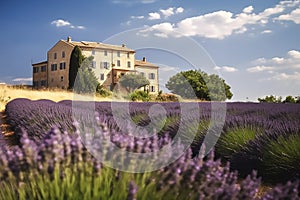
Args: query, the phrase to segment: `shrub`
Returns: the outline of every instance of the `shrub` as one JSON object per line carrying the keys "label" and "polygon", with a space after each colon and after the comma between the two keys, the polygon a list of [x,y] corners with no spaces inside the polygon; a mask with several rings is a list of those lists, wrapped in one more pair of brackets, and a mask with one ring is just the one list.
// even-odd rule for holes
{"label": "shrub", "polygon": [[149,93],[144,91],[138,90],[134,91],[134,92],[130,94],[130,99],[133,101],[139,101],[148,102],[150,100]]}

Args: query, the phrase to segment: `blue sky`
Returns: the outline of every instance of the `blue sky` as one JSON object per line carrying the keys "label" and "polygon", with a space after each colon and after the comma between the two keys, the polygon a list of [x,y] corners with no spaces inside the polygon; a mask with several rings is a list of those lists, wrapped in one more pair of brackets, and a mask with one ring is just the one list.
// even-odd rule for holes
{"label": "blue sky", "polygon": [[126,43],[128,47],[137,49],[137,59],[147,56],[149,61],[161,65],[160,76],[161,89],[165,89],[163,85],[171,75],[179,71],[196,68],[212,73],[218,73],[232,88],[234,101],[255,100],[259,97],[272,94],[277,96],[300,95],[300,0],[293,0],[276,1],[272,0],[232,0],[228,1],[210,0],[193,1],[175,0],[112,0],[90,1],[85,2],[76,0],[68,1],[13,1],[1,1],[0,16],[1,35],[0,39],[1,47],[0,82],[15,84],[28,82],[32,76],[31,63],[45,60],[47,51],[60,39],[65,39],[70,35],[75,41],[94,41],[114,43],[119,44]]}

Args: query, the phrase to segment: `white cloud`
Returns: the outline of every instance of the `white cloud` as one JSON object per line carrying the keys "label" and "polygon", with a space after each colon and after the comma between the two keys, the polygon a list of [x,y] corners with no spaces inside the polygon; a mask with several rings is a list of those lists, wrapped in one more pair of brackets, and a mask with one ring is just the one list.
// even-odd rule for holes
{"label": "white cloud", "polygon": [[265,30],[260,33],[264,34],[268,34],[273,32],[270,30]]}
{"label": "white cloud", "polygon": [[263,66],[258,66],[252,67],[247,69],[247,71],[252,73],[265,71],[269,71],[274,69],[274,67],[269,66],[265,66],[261,65]]}
{"label": "white cloud", "polygon": [[277,74],[268,79],[269,80],[275,80],[282,81],[287,80],[300,81],[300,74],[299,72],[295,72],[291,74],[289,74],[282,72],[284,73],[275,73]]}
{"label": "white cloud", "polygon": [[295,50],[292,50],[288,52],[288,55],[293,58],[300,59],[300,52]]}
{"label": "white cloud", "polygon": [[134,19],[144,19],[144,16],[132,16],[129,18]]}
{"label": "white cloud", "polygon": [[136,4],[149,4],[157,2],[159,0],[113,0],[112,3],[117,4],[131,5]]}
{"label": "white cloud", "polygon": [[16,82],[20,82],[24,83],[25,82],[32,82],[33,79],[31,77],[29,78],[16,78],[11,81]]}
{"label": "white cloud", "polygon": [[178,7],[175,12],[176,14],[183,13],[184,12],[184,8],[180,7]]}
{"label": "white cloud", "polygon": [[269,59],[263,58],[258,59],[253,62],[257,64],[257,66],[251,67],[246,70],[249,72],[254,73],[263,72],[267,72],[264,74],[268,77],[264,80],[271,80],[284,81],[289,80],[291,81],[300,80],[300,52],[296,50],[292,50],[288,52],[287,53],[285,57],[274,57]]}
{"label": "white cloud", "polygon": [[61,19],[57,19],[59,20],[55,20],[50,23],[53,25],[54,25],[59,28],[62,27],[68,27],[74,29],[85,29],[85,27],[83,26],[78,26],[72,25],[69,21]]}
{"label": "white cloud", "polygon": [[174,7],[170,7],[170,8],[163,10],[165,9],[160,9],[160,12],[166,17],[167,17],[171,16],[175,14],[174,11]]}
{"label": "white cloud", "polygon": [[57,27],[71,26],[71,23],[67,21],[61,19],[55,20],[50,23],[53,24]]}
{"label": "white cloud", "polygon": [[151,20],[156,20],[161,18],[160,14],[156,12],[153,12],[148,14],[149,15],[148,19]]}
{"label": "white cloud", "polygon": [[[244,33],[248,30],[247,26],[252,25],[264,25],[268,23],[271,16],[282,13],[289,6],[291,6],[291,2],[283,2],[285,3],[280,3],[271,8],[268,8],[261,12],[257,14],[253,12],[253,7],[249,6],[243,9],[243,12],[237,14],[233,14],[232,12],[222,10],[214,12],[188,18],[182,20],[174,24],[172,31],[168,31],[168,36],[171,35],[176,37],[185,36],[195,36],[216,39],[223,39],[233,34],[239,34]],[[152,32],[156,35],[161,35],[165,36],[166,34],[165,30],[160,29],[154,25],[155,26],[149,27],[142,32]],[[173,11],[174,14],[174,9],[168,9],[163,11],[166,15],[164,16],[170,16]]]}
{"label": "white cloud", "polygon": [[252,13],[254,9],[253,6],[249,6],[243,9],[244,14],[245,13]]}
{"label": "white cloud", "polygon": [[238,69],[233,67],[225,66],[221,66],[223,67],[216,66],[214,69],[217,71],[230,72],[234,72],[238,71]]}
{"label": "white cloud", "polygon": [[275,20],[284,21],[292,21],[297,24],[300,24],[300,8],[298,8],[294,10],[289,14],[281,15],[279,17],[275,18]]}

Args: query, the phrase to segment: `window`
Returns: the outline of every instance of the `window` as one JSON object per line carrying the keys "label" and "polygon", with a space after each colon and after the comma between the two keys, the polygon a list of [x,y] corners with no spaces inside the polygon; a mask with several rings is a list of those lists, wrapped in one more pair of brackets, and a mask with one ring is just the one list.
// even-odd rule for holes
{"label": "window", "polygon": [[120,51],[117,52],[117,57],[120,57]]}
{"label": "window", "polygon": [[54,82],[54,78],[53,79],[52,77],[51,82]]}
{"label": "window", "polygon": [[38,73],[39,71],[39,67],[33,67],[33,73]]}
{"label": "window", "polygon": [[109,62],[101,62],[100,66],[103,70],[103,67],[105,69],[109,69],[110,65],[109,67]]}
{"label": "window", "polygon": [[62,70],[66,69],[66,63],[64,62],[62,63],[60,63],[60,70]]}
{"label": "window", "polygon": [[62,58],[65,58],[65,53],[66,52],[62,51]]}
{"label": "window", "polygon": [[44,87],[46,87],[46,80],[42,80],[41,82],[41,86]]}
{"label": "window", "polygon": [[95,50],[92,50],[92,55],[95,55]]}
{"label": "window", "polygon": [[92,61],[90,64],[91,69],[92,68],[96,68],[96,61]]}
{"label": "window", "polygon": [[155,79],[155,73],[150,73],[149,75],[149,79]]}
{"label": "window", "polygon": [[38,85],[38,81],[33,81],[33,85],[34,87],[38,87],[39,83]]}
{"label": "window", "polygon": [[102,72],[100,75],[100,80],[104,80],[104,74]]}
{"label": "window", "polygon": [[127,63],[127,67],[130,68],[131,66],[131,62],[129,60]]}
{"label": "window", "polygon": [[150,86],[150,92],[155,92],[155,86]]}
{"label": "window", "polygon": [[45,66],[41,66],[41,72],[46,72],[46,66],[44,65]]}
{"label": "window", "polygon": [[57,59],[57,53],[54,53],[54,59]]}
{"label": "window", "polygon": [[64,80],[64,77],[62,75],[61,77],[61,82],[65,81]]}
{"label": "window", "polygon": [[106,55],[107,57],[108,53],[105,49],[104,54],[105,57]]}
{"label": "window", "polygon": [[57,69],[57,64],[51,64],[51,71],[56,71]]}
{"label": "window", "polygon": [[120,67],[121,65],[121,61],[119,60],[117,60],[117,66]]}
{"label": "window", "polygon": [[128,60],[130,57],[130,53],[128,51],[127,56]]}
{"label": "window", "polygon": [[145,73],[144,72],[140,72],[140,74],[144,77],[145,77]]}

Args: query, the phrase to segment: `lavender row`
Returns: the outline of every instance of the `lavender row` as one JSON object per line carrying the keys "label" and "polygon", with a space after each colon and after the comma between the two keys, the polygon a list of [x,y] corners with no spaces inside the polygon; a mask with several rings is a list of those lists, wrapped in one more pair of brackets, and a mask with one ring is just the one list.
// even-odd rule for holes
{"label": "lavender row", "polygon": [[[63,132],[56,128],[47,133],[38,144],[28,137],[27,133],[23,131],[20,147],[11,148],[1,147],[0,168],[1,173],[0,180],[1,190],[0,199],[127,199],[247,199],[299,199],[299,185],[297,181],[277,186],[264,192],[260,191],[260,180],[255,173],[239,180],[236,172],[231,172],[228,163],[224,166],[219,160],[215,160],[212,152],[204,160],[199,157],[192,159],[190,150],[186,151],[179,159],[167,166],[156,171],[137,174],[124,172],[109,168],[102,164],[85,148],[79,135],[86,135],[78,129],[85,129],[77,124],[75,132],[71,133]],[[97,118],[98,125],[93,128],[98,131],[93,141],[108,137],[111,142],[117,143],[127,151],[141,153],[158,149],[172,141],[170,137],[162,137],[146,138],[142,141],[133,141],[129,135],[119,132],[112,132]],[[102,156],[112,158],[108,150]],[[125,160],[119,159],[119,165],[123,165]],[[107,150],[108,146],[103,145],[101,150]]]}

